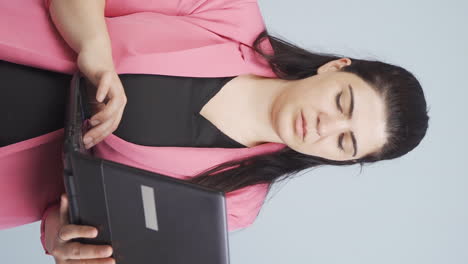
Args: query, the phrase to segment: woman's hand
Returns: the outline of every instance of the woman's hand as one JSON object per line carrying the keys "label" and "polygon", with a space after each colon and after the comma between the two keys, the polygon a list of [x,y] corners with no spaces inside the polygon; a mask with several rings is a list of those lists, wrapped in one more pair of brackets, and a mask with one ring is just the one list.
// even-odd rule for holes
{"label": "woman's hand", "polygon": [[68,217],[68,201],[65,194],[62,193],[59,216],[59,225],[55,232],[50,233],[46,232],[46,244],[50,245],[48,250],[55,260],[56,264],[115,264],[115,260],[109,257],[112,255],[112,247],[105,245],[96,245],[82,244],[78,242],[70,242],[71,239],[83,237],[84,238],[93,238],[97,236],[97,229],[91,226],[77,225],[69,224]]}
{"label": "woman's hand", "polygon": [[[124,89],[119,77],[114,68],[111,56],[105,56],[90,48],[83,48],[78,55],[77,60],[77,64],[79,69],[93,85],[94,90],[88,91],[90,103],[94,110],[90,122],[93,127],[84,135],[83,140],[87,149],[95,145],[117,129],[122,117],[127,100]],[[90,138],[89,144],[86,139]]]}

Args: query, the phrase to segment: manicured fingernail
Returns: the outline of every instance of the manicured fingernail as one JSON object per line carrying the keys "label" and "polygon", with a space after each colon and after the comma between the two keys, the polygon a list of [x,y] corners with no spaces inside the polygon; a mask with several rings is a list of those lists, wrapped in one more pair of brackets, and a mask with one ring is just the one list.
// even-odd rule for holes
{"label": "manicured fingernail", "polygon": [[90,123],[92,126],[95,126],[99,124],[100,123],[99,120],[91,120]]}
{"label": "manicured fingernail", "polygon": [[83,141],[84,144],[87,145],[92,142],[92,138],[90,137],[85,137]]}

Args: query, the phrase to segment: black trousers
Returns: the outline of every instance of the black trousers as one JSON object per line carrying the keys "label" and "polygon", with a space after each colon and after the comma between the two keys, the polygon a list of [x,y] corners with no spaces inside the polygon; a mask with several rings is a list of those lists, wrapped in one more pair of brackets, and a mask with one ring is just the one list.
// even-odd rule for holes
{"label": "black trousers", "polygon": [[54,72],[0,60],[0,147],[16,143],[25,140],[40,136],[64,127],[66,99],[66,93],[71,81],[72,75]]}

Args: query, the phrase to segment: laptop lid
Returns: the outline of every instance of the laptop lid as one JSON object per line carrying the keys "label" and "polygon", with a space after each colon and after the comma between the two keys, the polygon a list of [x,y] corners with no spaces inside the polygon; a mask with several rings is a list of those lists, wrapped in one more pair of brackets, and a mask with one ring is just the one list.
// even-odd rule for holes
{"label": "laptop lid", "polygon": [[93,85],[79,72],[74,74],[69,91],[69,101],[66,117],[64,150],[63,154],[64,164],[64,183],[70,202],[70,223],[95,226],[99,231],[98,237],[93,239],[81,238],[75,241],[91,244],[110,244],[114,251],[113,256],[118,264],[169,263],[213,263],[220,264],[229,263],[229,251],[225,196],[222,192],[194,184],[165,175],[144,170],[107,160],[94,157],[92,151],[84,148],[82,138],[89,127],[85,120],[91,116],[86,103],[86,85]]}

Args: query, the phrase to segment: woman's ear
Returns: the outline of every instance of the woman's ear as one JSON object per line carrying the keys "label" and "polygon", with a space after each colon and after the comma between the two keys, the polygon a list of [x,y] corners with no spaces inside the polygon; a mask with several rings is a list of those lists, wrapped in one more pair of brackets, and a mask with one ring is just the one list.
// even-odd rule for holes
{"label": "woman's ear", "polygon": [[317,74],[321,74],[330,71],[337,71],[341,69],[343,67],[347,66],[351,64],[351,60],[348,58],[341,58],[339,59],[330,61],[324,64],[318,68],[317,73]]}

